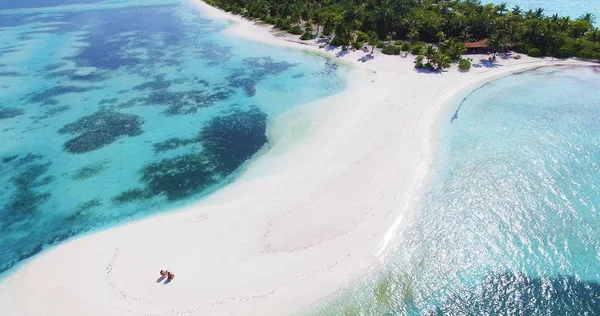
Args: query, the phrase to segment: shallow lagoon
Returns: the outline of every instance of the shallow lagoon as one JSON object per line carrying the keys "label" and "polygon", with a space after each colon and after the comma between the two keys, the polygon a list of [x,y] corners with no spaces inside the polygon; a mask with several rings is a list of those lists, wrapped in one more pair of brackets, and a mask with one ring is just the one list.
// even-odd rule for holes
{"label": "shallow lagoon", "polygon": [[173,0],[116,2],[78,1],[45,1],[43,9],[16,1],[3,2],[0,6],[0,181],[0,238],[0,273],[7,271],[22,261],[71,237],[130,220],[173,209],[194,201],[234,180],[247,161],[268,147],[266,126],[280,114],[299,105],[342,91],[346,85],[338,73],[338,65],[316,55],[241,40],[222,35],[229,22],[206,19],[186,1]]}
{"label": "shallow lagoon", "polygon": [[600,167],[600,70],[590,68],[543,68],[494,81],[470,93],[464,100],[449,105],[437,123],[435,135],[434,159],[422,191],[416,196],[397,233],[398,242],[376,267],[311,312],[316,315],[496,315],[504,314],[553,315],[600,314]]}

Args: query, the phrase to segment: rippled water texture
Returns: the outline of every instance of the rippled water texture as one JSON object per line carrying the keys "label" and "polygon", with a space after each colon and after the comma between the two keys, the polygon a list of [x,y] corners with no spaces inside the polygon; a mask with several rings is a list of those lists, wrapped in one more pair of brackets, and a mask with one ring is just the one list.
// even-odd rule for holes
{"label": "rippled water texture", "polygon": [[369,275],[319,308],[317,314],[348,315],[410,315],[433,314],[464,315],[567,315],[600,315],[600,93],[600,71],[589,69],[563,69],[549,68],[511,76],[488,84],[473,92],[459,105],[451,107],[438,124],[435,157],[423,194],[417,197],[400,231],[398,244]]}
{"label": "rippled water texture", "polygon": [[173,0],[133,1],[77,1],[73,0],[29,1],[11,0],[0,3],[0,197],[0,273],[48,247],[75,235],[180,206],[223,186],[234,178],[246,161],[268,146],[266,127],[279,114],[301,104],[342,91],[345,85],[338,75],[337,65],[317,56],[240,40],[223,35],[227,22],[206,19],[185,1]]}

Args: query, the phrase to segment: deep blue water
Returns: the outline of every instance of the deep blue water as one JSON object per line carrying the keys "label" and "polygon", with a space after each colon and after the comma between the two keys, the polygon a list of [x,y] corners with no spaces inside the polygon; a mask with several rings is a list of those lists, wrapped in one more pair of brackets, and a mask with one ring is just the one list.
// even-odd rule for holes
{"label": "deep blue water", "polygon": [[316,55],[241,40],[223,35],[227,22],[207,19],[185,0],[119,1],[10,1],[0,2],[0,185],[0,275],[24,260],[69,238],[127,221],[174,209],[196,200],[234,180],[249,159],[257,156],[269,146],[266,131],[268,124],[280,114],[299,105],[342,91],[345,87],[336,64]]}
{"label": "deep blue water", "polygon": [[379,266],[318,308],[315,314],[348,315],[600,315],[600,92],[600,69],[580,68],[569,69],[547,68],[515,75],[492,82],[472,92],[463,101],[449,106],[437,125],[435,155],[423,192],[416,196],[399,230],[397,243]]}

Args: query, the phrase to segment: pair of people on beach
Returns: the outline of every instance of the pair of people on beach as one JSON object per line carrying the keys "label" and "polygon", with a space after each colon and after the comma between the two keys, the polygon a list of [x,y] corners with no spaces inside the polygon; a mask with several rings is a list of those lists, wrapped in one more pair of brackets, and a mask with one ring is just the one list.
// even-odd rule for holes
{"label": "pair of people on beach", "polygon": [[167,270],[160,270],[160,275],[164,277],[166,276],[168,281],[171,281],[175,276],[174,274]]}

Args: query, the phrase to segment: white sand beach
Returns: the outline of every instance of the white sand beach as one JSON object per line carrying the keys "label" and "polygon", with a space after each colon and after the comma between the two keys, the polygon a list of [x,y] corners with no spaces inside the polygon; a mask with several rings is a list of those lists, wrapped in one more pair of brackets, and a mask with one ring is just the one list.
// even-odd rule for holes
{"label": "white sand beach", "polygon": [[[374,59],[364,63],[356,61],[365,54],[361,50],[340,56],[339,50],[324,51],[311,41],[309,46],[295,43],[292,36],[275,36],[270,27],[257,25],[208,6],[199,0],[193,0],[193,5],[205,14],[233,21],[226,36],[239,36],[271,44],[316,51],[352,65],[348,75],[349,87],[342,93],[300,107],[279,117],[268,129],[270,148],[248,166],[238,180],[195,204],[184,209],[121,226],[67,242],[34,258],[0,283],[0,304],[4,315],[99,315],[289,315],[306,309],[342,287],[378,261],[402,220],[402,215],[425,173],[429,162],[431,130],[447,100],[458,93],[511,73],[543,66],[581,65],[586,63],[570,60],[531,59],[525,56],[519,60],[499,58],[497,66],[472,68],[470,72],[460,73],[455,66],[443,73],[418,73],[413,68],[414,57],[387,56],[378,53]],[[172,283],[157,282],[160,269],[169,269],[177,275]],[[476,59],[488,57],[470,56]]]}

